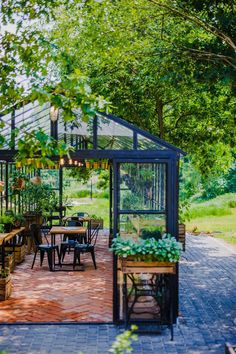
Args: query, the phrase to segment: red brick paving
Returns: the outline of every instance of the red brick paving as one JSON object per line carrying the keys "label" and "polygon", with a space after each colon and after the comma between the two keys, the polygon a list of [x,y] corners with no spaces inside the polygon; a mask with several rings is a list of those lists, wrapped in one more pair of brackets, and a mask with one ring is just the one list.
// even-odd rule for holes
{"label": "red brick paving", "polygon": [[[16,266],[13,275],[13,292],[10,299],[0,303],[0,322],[70,322],[112,322],[112,255],[108,248],[108,237],[104,235],[100,234],[96,246],[96,254],[97,270],[94,269],[90,254],[85,254],[80,257],[85,266],[85,272],[74,271],[50,272],[48,269],[46,256],[44,260],[43,267],[39,267],[39,253],[37,256],[34,268],[35,269],[31,270],[33,254],[26,256],[26,260],[21,264]],[[65,257],[65,261],[72,260],[73,255],[73,251]]]}

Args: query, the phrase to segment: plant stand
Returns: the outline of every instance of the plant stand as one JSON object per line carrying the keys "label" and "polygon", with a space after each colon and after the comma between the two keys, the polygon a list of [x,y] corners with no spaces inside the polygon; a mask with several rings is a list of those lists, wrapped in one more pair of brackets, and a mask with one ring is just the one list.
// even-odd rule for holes
{"label": "plant stand", "polygon": [[7,254],[9,255],[5,256],[5,268],[9,268],[10,273],[12,273],[14,271],[15,261],[15,255],[14,253],[10,253],[12,254]]}
{"label": "plant stand", "polygon": [[[151,332],[160,333],[163,325],[168,325],[171,332],[171,340],[173,340],[173,276],[176,271],[176,264],[168,262],[145,262],[133,261],[131,257],[121,259],[121,269],[123,276],[123,286],[122,290],[123,294],[123,303],[125,327],[127,328],[130,321],[140,325],[144,325],[144,329],[139,329],[140,332]],[[154,331],[153,329],[156,324],[158,330]]]}
{"label": "plant stand", "polygon": [[186,228],[185,224],[179,224],[178,227],[178,234],[179,242],[181,242],[183,246],[183,250],[185,253],[186,245]]}
{"label": "plant stand", "polygon": [[5,278],[0,278],[0,301],[2,301],[6,300],[11,296],[12,290],[12,279],[10,275],[9,275]]}
{"label": "plant stand", "polygon": [[25,260],[26,248],[25,244],[15,244],[17,245],[9,246],[5,247],[5,251],[8,252],[12,252],[14,251],[15,264],[18,264]]}

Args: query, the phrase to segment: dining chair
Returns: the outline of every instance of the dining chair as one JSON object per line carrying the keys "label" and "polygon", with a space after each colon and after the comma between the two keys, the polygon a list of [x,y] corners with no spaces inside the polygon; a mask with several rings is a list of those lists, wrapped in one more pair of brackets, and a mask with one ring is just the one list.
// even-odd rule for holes
{"label": "dining chair", "polygon": [[[76,265],[81,265],[80,260],[80,254],[83,253],[90,253],[93,261],[94,267],[96,269],[97,269],[95,257],[95,247],[99,231],[100,227],[100,225],[98,225],[93,231],[90,237],[90,238],[86,244],[82,244],[76,243],[74,247],[74,253],[73,268],[74,270]],[[75,262],[78,260],[78,263]]]}
{"label": "dining chair", "polygon": [[[64,262],[63,261],[66,253],[66,251],[70,252],[71,249],[75,249],[74,248],[77,243],[82,243],[82,241],[86,242],[87,237],[86,233],[83,235],[79,234],[69,235],[64,235],[63,240],[63,242],[61,242],[60,249],[60,261]],[[68,227],[73,226],[71,227],[82,226],[82,225],[79,221],[75,220],[68,220],[67,225]]]}
{"label": "dining chair", "polygon": [[42,243],[42,239],[41,234],[40,225],[36,224],[31,224],[30,227],[30,233],[35,245],[35,252],[33,262],[31,268],[32,270],[33,268],[35,263],[36,257],[38,252],[40,252],[40,266],[42,266],[44,258],[45,253],[47,253],[48,263],[50,271],[54,270],[53,269],[53,252],[56,250],[59,261],[59,265],[60,263],[60,256],[59,249],[58,245],[52,245],[48,243],[47,238],[45,238],[46,242],[46,244]]}

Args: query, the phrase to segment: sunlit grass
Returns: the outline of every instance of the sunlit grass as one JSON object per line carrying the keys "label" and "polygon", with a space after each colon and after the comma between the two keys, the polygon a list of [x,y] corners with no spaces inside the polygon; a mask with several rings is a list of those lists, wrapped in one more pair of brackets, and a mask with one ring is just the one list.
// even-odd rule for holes
{"label": "sunlit grass", "polygon": [[[213,233],[215,237],[221,238],[228,242],[236,244],[236,208],[229,208],[229,202],[236,200],[236,194],[231,193],[218,197],[206,202],[198,203],[194,203],[193,207],[195,211],[198,207],[200,211],[197,217],[192,218],[189,222],[186,222],[187,230],[190,231],[196,230],[200,232],[208,232]],[[212,210],[215,212],[216,209],[218,209],[217,215],[211,215],[210,211]],[[225,215],[226,210],[232,214]],[[224,209],[224,212],[219,212]],[[205,209],[205,214],[203,213]]]}

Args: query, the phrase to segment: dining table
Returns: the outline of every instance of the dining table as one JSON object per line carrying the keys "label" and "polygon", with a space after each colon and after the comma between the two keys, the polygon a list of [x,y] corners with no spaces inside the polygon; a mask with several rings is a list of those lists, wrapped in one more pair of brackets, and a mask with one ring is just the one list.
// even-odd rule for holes
{"label": "dining table", "polygon": [[[54,226],[50,229],[51,241],[51,245],[56,245],[56,237],[62,235],[70,236],[71,235],[79,235],[83,236],[87,234],[87,228],[82,226]],[[72,265],[72,263],[69,263],[57,264],[55,260],[55,251],[54,249],[53,256],[53,270],[64,270],[62,269],[62,265]],[[82,266],[79,270],[83,270]],[[56,268],[58,266],[60,267],[57,269]]]}

